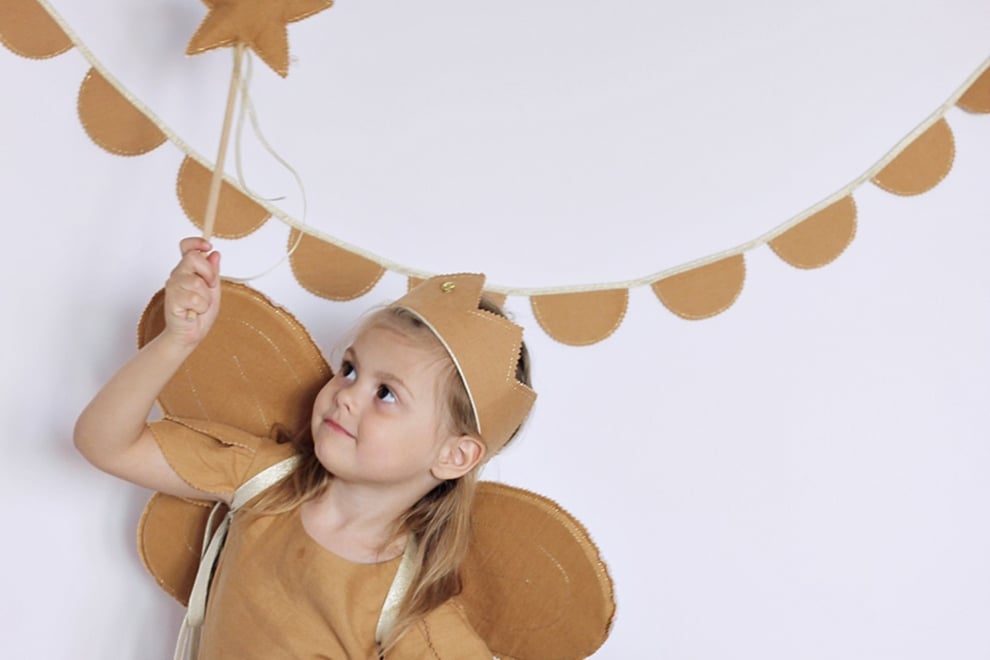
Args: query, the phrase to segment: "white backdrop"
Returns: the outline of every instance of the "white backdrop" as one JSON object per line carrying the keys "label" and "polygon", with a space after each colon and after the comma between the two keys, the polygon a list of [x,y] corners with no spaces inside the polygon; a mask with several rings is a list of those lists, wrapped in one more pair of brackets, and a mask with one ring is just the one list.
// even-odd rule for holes
{"label": "white backdrop", "polygon": [[[856,192],[860,223],[855,241],[834,264],[813,272],[792,269],[765,247],[747,253],[747,283],[737,304],[711,320],[687,322],[664,310],[648,288],[632,290],[626,319],[614,336],[590,348],[555,344],[535,323],[525,298],[508,304],[526,327],[540,400],[524,438],[490,465],[485,475],[549,495],[587,523],[616,579],[618,611],[611,637],[595,658],[984,660],[990,656],[990,574],[988,400],[990,393],[990,280],[985,261],[990,235],[990,115],[947,114],[956,139],[956,162],[946,181],[922,196],[902,199],[868,184]],[[499,285],[550,286],[631,279],[732,247],[763,233],[853,180],[941,103],[990,53],[990,4],[973,1],[765,3],[536,2],[499,4],[443,0],[422,3],[340,0],[337,7],[289,28],[294,60],[286,81],[257,64],[252,90],[267,136],[305,179],[311,225],[376,253],[424,271],[483,270]],[[195,233],[175,201],[174,177],[183,154],[168,144],[138,159],[112,156],[91,143],[76,120],[75,95],[88,65],[76,51],[39,63],[0,50],[0,189],[7,204],[2,279],[4,474],[2,495],[11,517],[3,553],[0,651],[5,658],[168,658],[181,612],[143,572],[134,549],[134,528],[147,493],[92,470],[70,446],[73,420],[95,390],[132,351],[138,314],[173,265],[178,238]],[[54,2],[106,66],[201,153],[213,158],[230,62],[227,51],[186,58],[181,53],[205,10],[194,0]],[[330,304],[303,291],[285,266],[254,284],[296,313],[325,346],[365,307],[397,296],[404,280],[392,273],[358,302]],[[276,261],[288,230],[274,221],[248,240],[220,243],[228,274],[249,275]],[[249,182],[294,215],[302,208],[291,179],[253,148],[246,156]]]}

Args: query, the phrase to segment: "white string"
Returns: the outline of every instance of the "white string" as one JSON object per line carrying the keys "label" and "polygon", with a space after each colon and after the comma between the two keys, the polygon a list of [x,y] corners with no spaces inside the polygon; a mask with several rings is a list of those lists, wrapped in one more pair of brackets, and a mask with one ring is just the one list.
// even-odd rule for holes
{"label": "white string", "polygon": [[[302,178],[294,168],[272,147],[263,133],[250,94],[250,85],[253,74],[253,65],[254,57],[249,51],[245,69],[242,73],[240,89],[241,93],[241,104],[238,118],[237,135],[237,140],[235,144],[236,166],[239,182],[248,193],[255,197],[260,197],[249,188],[243,173],[243,166],[241,156],[241,140],[243,132],[243,123],[245,115],[249,117],[253,133],[258,140],[269,154],[292,174],[298,186],[302,202],[302,216],[303,220],[308,214],[308,202]],[[269,201],[278,201],[285,197],[267,199]]]}
{"label": "white string", "polygon": [[[486,282],[486,290],[510,296],[532,296],[633,288],[650,285],[662,279],[737,255],[761,246],[838,200],[853,192],[892,161],[922,133],[943,117],[980,75],[990,68],[989,56],[938,108],[861,175],[842,188],[761,235],[743,244],[638,278],[621,281],[542,287],[508,287]],[[51,5],[49,0],[37,0],[63,30],[83,56],[109,83],[162,131],[168,139],[189,157],[212,169],[210,162],[194,150],[106,70]],[[256,202],[283,223],[298,230],[300,234],[292,250],[297,246],[304,233],[376,263],[386,269],[406,276],[427,279],[436,273],[413,268],[386,258],[327,234],[296,219],[268,201],[252,196]],[[250,194],[244,187],[223,177],[228,184],[246,194]]]}
{"label": "white string", "polygon": [[[293,176],[299,189],[302,206],[301,224],[305,224],[308,213],[308,203],[304,184],[300,175],[281,155],[276,152],[262,132],[250,95],[249,89],[253,73],[253,56],[248,50],[246,59],[246,66],[242,72],[240,83],[240,101],[235,140],[235,161],[238,181],[246,193],[254,198],[269,201],[277,201],[285,198],[264,198],[254,192],[247,184],[243,169],[242,152],[242,142],[245,114],[249,117],[253,133],[264,149]],[[226,279],[241,283],[246,283],[264,277],[283,265],[300,245],[304,233],[300,231],[292,245],[275,264],[258,274],[247,277],[234,277],[227,275]]]}

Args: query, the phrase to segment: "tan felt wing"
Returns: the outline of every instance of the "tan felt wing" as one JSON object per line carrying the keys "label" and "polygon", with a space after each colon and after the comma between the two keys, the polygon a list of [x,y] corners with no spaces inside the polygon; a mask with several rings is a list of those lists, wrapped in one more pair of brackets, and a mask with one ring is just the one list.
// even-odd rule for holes
{"label": "tan felt wing", "polygon": [[203,549],[204,534],[213,502],[188,500],[156,492],[145,506],[138,528],[138,548],[142,563],[163,590],[186,607],[194,583]]}
{"label": "tan felt wing", "polygon": [[[331,371],[317,346],[301,323],[293,316],[258,292],[244,285],[223,281],[220,314],[207,337],[187,360],[159,396],[159,405],[168,415],[222,422],[259,436],[267,436],[275,423],[294,430],[308,422],[315,395],[331,376]],[[141,347],[164,329],[163,294],[160,290],[152,299],[143,314],[138,329],[138,342]]]}
{"label": "tan felt wing", "polygon": [[473,511],[473,538],[463,572],[464,589],[461,598],[470,622],[497,656],[525,660],[559,660],[584,658],[592,654],[607,638],[615,612],[613,585],[599,551],[582,525],[555,502],[532,492],[494,482],[481,482]]}

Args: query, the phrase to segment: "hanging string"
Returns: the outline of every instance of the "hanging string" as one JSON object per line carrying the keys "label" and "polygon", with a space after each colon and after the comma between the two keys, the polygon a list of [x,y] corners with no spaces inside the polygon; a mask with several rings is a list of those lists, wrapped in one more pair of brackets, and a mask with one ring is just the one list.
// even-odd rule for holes
{"label": "hanging string", "polygon": [[[270,202],[284,200],[284,196],[272,198],[263,197],[254,192],[248,184],[244,173],[242,155],[242,145],[245,115],[249,118],[252,132],[265,151],[270,155],[292,175],[299,189],[302,207],[301,222],[304,226],[308,215],[308,203],[304,183],[297,170],[290,165],[271,145],[262,131],[250,94],[250,86],[253,73],[253,57],[249,51],[239,85],[240,93],[240,101],[235,140],[235,166],[240,187],[252,197]],[[260,273],[246,277],[235,277],[227,276],[227,279],[241,283],[246,283],[266,276],[284,264],[291,256],[300,244],[305,232],[299,231],[295,241],[281,258],[274,264]]]}

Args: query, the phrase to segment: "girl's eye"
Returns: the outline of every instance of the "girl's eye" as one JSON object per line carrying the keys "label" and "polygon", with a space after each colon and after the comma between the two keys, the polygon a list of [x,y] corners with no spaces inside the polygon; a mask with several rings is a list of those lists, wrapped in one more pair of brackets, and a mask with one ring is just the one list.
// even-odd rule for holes
{"label": "girl's eye", "polygon": [[346,360],[342,362],[339,373],[346,379],[353,382],[356,378],[356,371],[353,366],[350,362]]}
{"label": "girl's eye", "polygon": [[395,396],[388,386],[384,385],[380,385],[376,393],[378,399],[384,402],[390,403],[394,403],[396,400]]}

